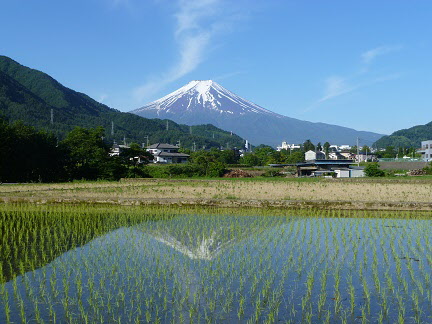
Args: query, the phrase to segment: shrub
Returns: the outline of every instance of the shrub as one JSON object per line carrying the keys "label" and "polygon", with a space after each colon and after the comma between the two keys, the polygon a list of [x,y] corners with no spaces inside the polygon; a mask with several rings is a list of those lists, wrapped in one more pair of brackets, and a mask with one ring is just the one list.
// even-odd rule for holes
{"label": "shrub", "polygon": [[382,177],[386,174],[385,173],[382,169],[381,171],[379,164],[377,162],[373,162],[367,164],[364,170],[366,176],[371,177]]}
{"label": "shrub", "polygon": [[431,175],[432,175],[432,162],[427,166],[422,169],[426,172],[426,174]]}
{"label": "shrub", "polygon": [[210,177],[222,177],[226,171],[226,168],[224,163],[220,162],[210,162],[207,168],[207,173],[206,175]]}

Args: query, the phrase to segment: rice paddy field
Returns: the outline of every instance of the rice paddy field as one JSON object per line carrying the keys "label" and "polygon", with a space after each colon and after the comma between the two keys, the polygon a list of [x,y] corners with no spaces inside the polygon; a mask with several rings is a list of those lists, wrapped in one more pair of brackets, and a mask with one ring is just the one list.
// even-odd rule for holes
{"label": "rice paddy field", "polygon": [[104,203],[132,205],[165,204],[195,204],[225,206],[299,206],[305,203],[318,208],[384,209],[403,209],[410,210],[415,209],[432,210],[432,177],[408,178],[361,179],[254,179],[208,180],[188,179],[141,179],[116,182],[79,182],[59,184],[16,184],[0,185],[0,201],[61,202],[79,202]]}
{"label": "rice paddy field", "polygon": [[0,205],[0,323],[432,323],[432,299],[431,292],[432,256],[431,211],[379,211],[300,209],[187,207],[151,206],[114,206],[86,204],[66,205],[10,203]]}

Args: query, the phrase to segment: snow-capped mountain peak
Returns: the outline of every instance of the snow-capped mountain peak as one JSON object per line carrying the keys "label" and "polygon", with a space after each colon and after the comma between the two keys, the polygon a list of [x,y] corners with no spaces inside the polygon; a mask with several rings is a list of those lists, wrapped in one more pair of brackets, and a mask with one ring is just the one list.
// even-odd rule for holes
{"label": "snow-capped mountain peak", "polygon": [[295,119],[272,112],[237,95],[211,80],[194,80],[177,90],[132,112],[143,117],[169,119],[182,124],[191,125],[211,124],[227,131],[231,131],[255,144],[264,144],[276,146],[283,140],[293,143],[303,143],[307,138],[314,142],[349,143],[354,143],[359,136],[371,144],[383,135],[367,132],[360,132],[350,128],[320,123],[316,123]]}
{"label": "snow-capped mountain peak", "polygon": [[217,112],[221,114],[242,115],[250,113],[255,114],[261,114],[277,116],[281,116],[240,97],[226,89],[217,83],[211,80],[194,80],[184,86],[173,92],[132,112],[137,114],[141,114],[149,111],[155,112],[159,115],[165,113],[185,113],[198,111],[202,112],[207,110],[210,112]]}

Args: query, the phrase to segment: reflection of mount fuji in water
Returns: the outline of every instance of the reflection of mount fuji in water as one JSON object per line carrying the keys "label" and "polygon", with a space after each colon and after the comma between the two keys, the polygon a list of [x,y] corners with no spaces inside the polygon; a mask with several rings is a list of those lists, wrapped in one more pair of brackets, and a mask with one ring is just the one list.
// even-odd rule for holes
{"label": "reflection of mount fuji in water", "polygon": [[[32,296],[48,294],[47,300],[68,300],[71,304],[67,312],[60,303],[51,305],[60,322],[67,322],[69,314],[80,314],[81,307],[89,314],[88,318],[95,321],[111,322],[115,313],[115,320],[120,319],[124,322],[130,322],[129,314],[143,311],[143,301],[153,300],[154,305],[163,305],[165,295],[160,294],[162,286],[170,293],[175,292],[176,297],[172,303],[178,303],[176,313],[167,308],[167,322],[175,319],[180,315],[186,318],[189,314],[180,301],[186,302],[191,305],[195,303],[194,297],[200,295],[198,305],[200,312],[211,312],[203,290],[207,283],[208,275],[213,267],[221,269],[231,267],[230,272],[240,271],[241,264],[231,262],[246,253],[255,258],[268,238],[280,234],[280,228],[285,226],[290,220],[284,217],[226,216],[212,216],[194,215],[192,216],[178,216],[166,220],[148,221],[129,227],[122,227],[94,239],[89,243],[66,252],[45,266],[34,271],[26,273],[4,284],[11,307],[11,322],[20,322],[20,313],[19,304],[14,302],[14,290],[19,293],[28,312],[25,316],[34,317]],[[101,313],[94,313],[89,301],[97,295],[100,305],[111,304],[111,311],[105,310]],[[49,322],[51,317],[49,304],[40,304],[40,316],[43,321]],[[226,290],[231,289],[230,282],[220,277],[215,277],[216,283]],[[5,315],[0,313],[0,323],[7,322]],[[34,290],[31,296],[26,293],[29,286]],[[0,298],[0,309],[4,309],[4,299]],[[46,290],[46,282],[50,282],[50,289]],[[78,282],[85,283],[78,289]],[[134,303],[122,303],[135,299]],[[80,322],[77,316],[76,322]]]}
{"label": "reflection of mount fuji in water", "polygon": [[258,234],[275,226],[273,216],[268,218],[249,216],[182,216],[170,220],[154,222],[150,226],[147,222],[145,225],[136,227],[156,240],[178,251],[192,259],[211,260],[241,241],[247,238]]}

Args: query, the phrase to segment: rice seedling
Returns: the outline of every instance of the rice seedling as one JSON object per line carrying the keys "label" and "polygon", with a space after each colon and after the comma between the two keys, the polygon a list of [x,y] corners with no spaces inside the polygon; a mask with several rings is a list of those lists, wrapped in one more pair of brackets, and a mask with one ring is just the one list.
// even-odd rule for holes
{"label": "rice seedling", "polygon": [[376,212],[330,210],[233,209],[193,207],[172,208],[167,206],[131,207],[96,205],[52,205],[0,204],[0,322],[75,322],[88,323],[117,322],[156,323],[207,322],[323,323],[380,322],[427,322],[432,315],[430,290],[431,256],[430,213],[380,211]]}

